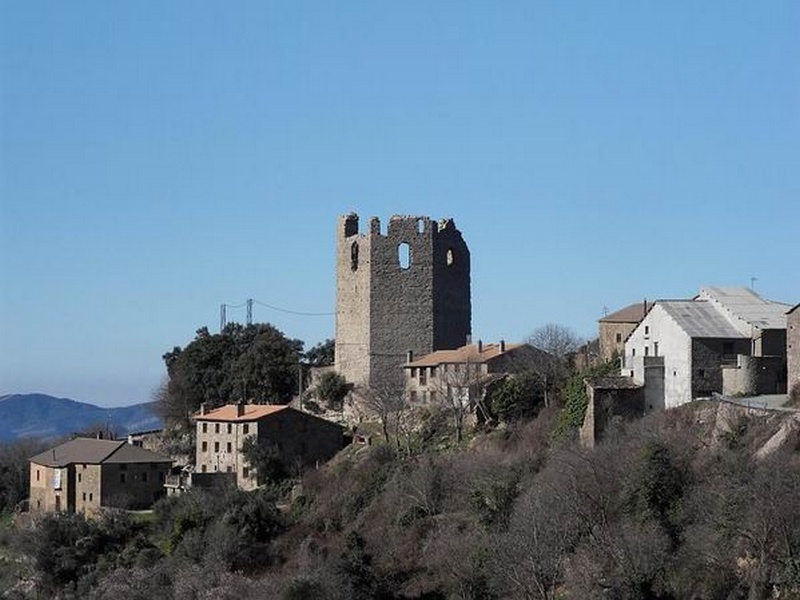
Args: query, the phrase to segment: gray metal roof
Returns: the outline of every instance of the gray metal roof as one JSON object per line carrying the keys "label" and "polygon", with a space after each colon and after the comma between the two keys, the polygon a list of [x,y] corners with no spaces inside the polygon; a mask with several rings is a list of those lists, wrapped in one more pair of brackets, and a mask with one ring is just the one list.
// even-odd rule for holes
{"label": "gray metal roof", "polygon": [[171,462],[171,459],[147,450],[131,445],[124,441],[101,440],[92,438],[75,438],[32,457],[30,461],[44,466],[55,467],[62,467],[76,463],[97,464],[106,462],[121,463],[152,462]]}
{"label": "gray metal roof", "polygon": [[718,287],[710,286],[701,288],[699,297],[714,300],[718,303],[734,317],[740,319],[750,325],[762,329],[786,329],[786,313],[791,307],[790,305],[763,299],[751,289],[743,287]]}
{"label": "gray metal roof", "polygon": [[728,338],[745,339],[749,337],[744,335],[709,302],[702,300],[674,300],[672,301],[658,301],[656,306],[661,306],[665,311],[691,338]]}

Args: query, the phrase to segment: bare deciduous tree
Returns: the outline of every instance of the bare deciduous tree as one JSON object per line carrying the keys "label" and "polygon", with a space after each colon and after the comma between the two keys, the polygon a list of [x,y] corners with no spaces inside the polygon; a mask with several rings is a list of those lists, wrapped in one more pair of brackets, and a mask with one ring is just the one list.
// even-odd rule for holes
{"label": "bare deciduous tree", "polygon": [[[405,408],[406,404],[406,391],[402,384],[391,382],[385,382],[364,387],[359,390],[359,394],[362,406],[370,413],[379,419],[384,437],[387,444],[391,441],[390,436],[391,422],[393,415],[396,421]],[[396,433],[398,428],[394,427]]]}
{"label": "bare deciduous tree", "polygon": [[460,443],[463,438],[463,430],[466,417],[482,403],[485,379],[481,364],[466,361],[462,363],[443,364],[438,367],[438,373],[433,387],[439,404],[446,410],[452,420],[456,436],[456,443]]}
{"label": "bare deciduous tree", "polygon": [[543,352],[532,364],[532,371],[540,377],[543,383],[545,406],[550,406],[552,389],[560,379],[564,377],[567,371],[569,356],[579,348],[584,341],[568,327],[552,323],[548,323],[536,329],[527,339],[527,343]]}

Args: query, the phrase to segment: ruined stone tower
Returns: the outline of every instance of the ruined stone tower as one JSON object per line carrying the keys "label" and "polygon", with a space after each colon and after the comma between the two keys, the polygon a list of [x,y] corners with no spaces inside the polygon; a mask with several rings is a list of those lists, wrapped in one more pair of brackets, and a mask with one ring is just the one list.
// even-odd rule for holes
{"label": "ruined stone tower", "polygon": [[359,217],[354,213],[339,218],[337,235],[336,368],[348,381],[360,385],[402,381],[403,375],[400,365],[406,361],[410,350],[417,357],[435,350],[457,348],[467,343],[471,330],[470,255],[466,244],[451,218],[436,222],[427,217],[407,216],[391,216],[386,233],[382,233],[379,219],[371,218],[368,233],[359,233]]}

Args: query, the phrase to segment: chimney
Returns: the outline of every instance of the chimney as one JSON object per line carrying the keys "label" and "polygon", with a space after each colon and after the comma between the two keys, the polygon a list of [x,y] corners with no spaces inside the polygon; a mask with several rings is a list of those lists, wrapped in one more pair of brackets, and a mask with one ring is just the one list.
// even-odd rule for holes
{"label": "chimney", "polygon": [[200,404],[200,415],[203,416],[206,414],[206,403],[204,402]]}
{"label": "chimney", "polygon": [[127,438],[127,443],[130,445],[134,445],[134,440],[133,435],[129,434]]}
{"label": "chimney", "polygon": [[236,417],[240,417],[244,415],[245,409],[244,403],[240,402],[236,402]]}
{"label": "chimney", "polygon": [[647,309],[648,303],[646,297],[643,302],[643,313],[642,318],[644,318],[647,314]]}
{"label": "chimney", "polygon": [[499,347],[500,345],[500,353],[504,353],[506,350],[506,344],[505,340],[500,340]]}
{"label": "chimney", "polygon": [[407,363],[409,363],[413,362],[413,350],[408,350],[407,353]]}
{"label": "chimney", "polygon": [[477,351],[479,354],[483,352],[483,345],[482,340],[479,339],[477,343]]}

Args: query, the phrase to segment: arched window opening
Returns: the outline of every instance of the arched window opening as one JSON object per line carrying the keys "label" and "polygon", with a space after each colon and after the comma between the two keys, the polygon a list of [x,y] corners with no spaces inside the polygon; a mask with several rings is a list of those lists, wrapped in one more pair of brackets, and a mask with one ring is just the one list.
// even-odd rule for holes
{"label": "arched window opening", "polygon": [[356,271],[358,267],[359,253],[359,248],[357,242],[353,242],[351,246],[351,270]]}
{"label": "arched window opening", "polygon": [[422,233],[424,233],[425,229],[425,223],[424,219],[420,218],[418,219],[417,220],[417,232],[421,234]]}
{"label": "arched window opening", "polygon": [[405,242],[398,245],[398,256],[399,264],[401,269],[408,269],[411,264],[411,250],[409,244]]}
{"label": "arched window opening", "polygon": [[453,248],[449,248],[446,253],[446,262],[447,266],[452,266],[454,262],[454,253],[452,249]]}

